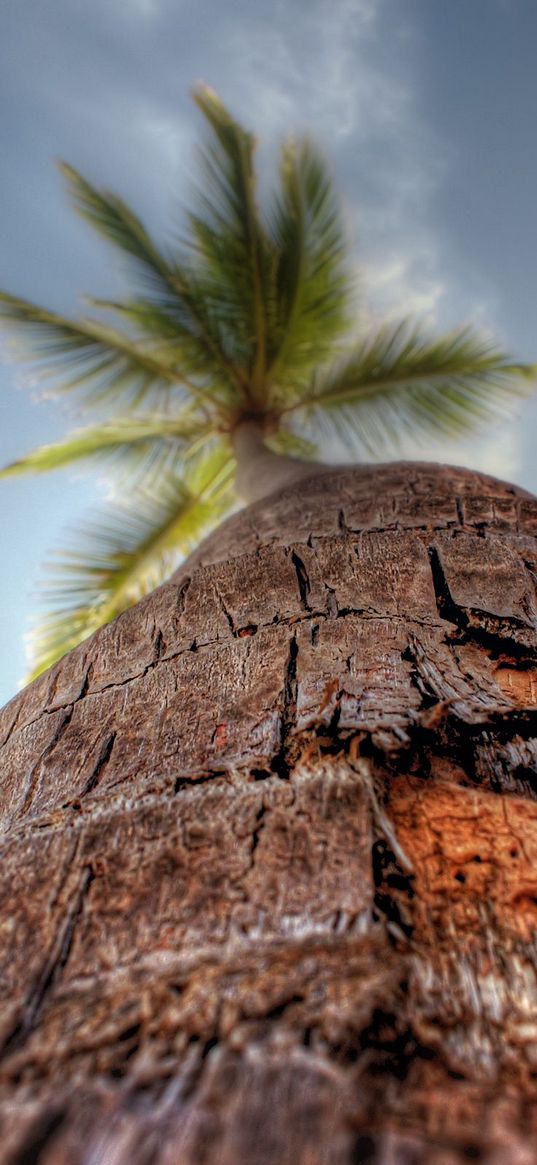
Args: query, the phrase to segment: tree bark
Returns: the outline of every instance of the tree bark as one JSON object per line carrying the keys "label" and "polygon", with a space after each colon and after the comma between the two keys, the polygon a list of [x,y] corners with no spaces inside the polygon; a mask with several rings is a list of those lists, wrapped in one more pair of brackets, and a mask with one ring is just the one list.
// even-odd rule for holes
{"label": "tree bark", "polygon": [[210,537],[173,579],[67,656],[7,706],[0,721],[2,962],[0,1097],[1,1165],[458,1165],[471,1159],[493,1165],[537,1163],[537,595],[537,501],[511,485],[452,467],[403,464],[325,473],[238,513]]}

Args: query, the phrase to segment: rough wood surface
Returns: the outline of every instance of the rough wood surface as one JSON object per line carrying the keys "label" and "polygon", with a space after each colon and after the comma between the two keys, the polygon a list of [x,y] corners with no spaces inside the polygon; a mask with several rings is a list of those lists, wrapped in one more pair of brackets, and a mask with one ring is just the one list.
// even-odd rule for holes
{"label": "rough wood surface", "polygon": [[404,464],[331,472],[248,508],[222,526],[171,581],[79,647],[7,706],[0,717],[1,936],[0,1031],[0,1162],[4,1165],[385,1165],[455,1165],[471,1159],[494,1165],[535,1165],[537,1153],[537,501],[510,485],[452,467]]}

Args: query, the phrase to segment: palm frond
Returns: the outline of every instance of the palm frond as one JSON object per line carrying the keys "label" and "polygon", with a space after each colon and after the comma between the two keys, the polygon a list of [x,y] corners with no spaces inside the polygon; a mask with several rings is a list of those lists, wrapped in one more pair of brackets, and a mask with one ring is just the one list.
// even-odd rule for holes
{"label": "palm frond", "polygon": [[303,409],[316,424],[331,428],[339,436],[369,452],[378,453],[384,448],[397,448],[405,437],[423,441],[436,436],[460,437],[483,421],[497,419],[512,412],[513,404],[531,392],[537,371],[532,367],[511,362],[489,341],[482,338],[468,327],[430,341],[404,321],[396,325],[385,325],[355,348],[346,359],[315,374],[309,386],[302,391],[300,398],[285,411],[289,414]]}
{"label": "palm frond", "polygon": [[40,375],[54,381],[54,393],[79,390],[85,398],[95,403],[123,398],[131,404],[168,395],[171,387],[178,389],[181,383],[181,367],[156,358],[153,353],[133,340],[124,332],[119,332],[95,320],[72,320],[20,298],[0,291],[0,321],[8,324],[12,333],[21,338],[23,355],[34,361]]}
{"label": "palm frond", "polygon": [[281,189],[271,221],[272,235],[275,241],[277,256],[275,271],[276,334],[270,374],[277,388],[286,383],[288,392],[298,375],[325,361],[349,326],[350,277],[345,263],[346,241],[340,207],[327,166],[312,144],[307,140],[298,144],[290,140],[282,151],[281,170]]}
{"label": "palm frond", "polygon": [[202,85],[194,92],[194,99],[212,129],[212,139],[202,152],[203,182],[197,193],[198,211],[189,217],[196,270],[206,301],[218,315],[233,359],[243,370],[253,399],[257,398],[264,382],[267,358],[268,294],[268,272],[271,260],[271,247],[257,207],[254,160],[255,139],[234,120],[213,91]]}
{"label": "palm frond", "polygon": [[302,436],[288,429],[281,428],[266,438],[266,445],[275,452],[289,456],[302,458],[307,461],[315,459],[319,457],[319,449],[318,445]]}
{"label": "palm frond", "polygon": [[145,290],[165,298],[177,296],[181,291],[180,284],[174,275],[173,264],[157,245],[133,210],[117,195],[109,191],[97,189],[74,168],[62,161],[59,168],[68,186],[69,195],[76,210],[99,234],[114,245],[133,262],[135,271],[142,280]]}
{"label": "palm frond", "polygon": [[151,414],[135,419],[128,416],[116,418],[100,426],[88,427],[74,432],[61,442],[42,446],[8,465],[0,471],[0,477],[10,477],[30,473],[44,473],[83,461],[110,458],[117,464],[128,467],[134,456],[135,463],[142,457],[150,456],[166,446],[175,453],[175,457],[184,456],[189,448],[212,435],[213,431],[208,423],[192,416],[191,412],[184,416],[175,416]]}
{"label": "palm frond", "polygon": [[97,189],[71,166],[61,162],[60,168],[68,183],[72,200],[79,213],[105,238],[121,250],[133,264],[135,277],[139,279],[146,304],[159,312],[162,321],[171,324],[178,340],[202,370],[223,375],[237,388],[239,382],[227,352],[218,319],[207,310],[207,298],[203,288],[199,287],[190,265],[186,264],[179,255],[166,255],[157,245],[139,219],[123,200],[111,192]]}
{"label": "palm frond", "polygon": [[110,621],[167,578],[181,559],[232,505],[232,458],[227,447],[220,442],[196,470],[197,490],[174,472],[159,480],[158,492],[149,491],[107,507],[76,534],[76,549],[68,548],[57,555],[45,593],[50,610],[32,634],[32,679],[101,626]]}
{"label": "palm frond", "polygon": [[123,322],[133,326],[141,340],[147,343],[155,357],[173,365],[178,361],[183,371],[182,381],[194,397],[214,400],[237,409],[244,403],[245,392],[241,378],[226,351],[221,317],[212,318],[204,288],[196,284],[195,277],[191,274],[189,286],[189,301],[200,325],[198,334],[185,333],[173,312],[164,309],[148,299],[130,298],[121,302],[86,296],[86,301],[92,306],[118,316]]}

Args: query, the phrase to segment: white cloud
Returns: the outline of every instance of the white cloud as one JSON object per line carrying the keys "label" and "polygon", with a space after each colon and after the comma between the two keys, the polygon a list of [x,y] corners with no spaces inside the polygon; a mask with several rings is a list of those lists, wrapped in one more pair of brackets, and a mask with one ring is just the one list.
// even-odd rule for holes
{"label": "white cloud", "polygon": [[520,433],[513,424],[500,430],[495,430],[492,435],[470,443],[465,443],[465,463],[470,465],[474,468],[506,480],[515,480],[519,477],[521,466]]}
{"label": "white cloud", "polygon": [[393,319],[410,316],[427,325],[434,325],[438,323],[439,308],[446,290],[445,282],[434,274],[436,257],[433,252],[427,250],[412,255],[400,253],[396,257],[375,263],[371,261],[363,265],[363,275],[371,321],[382,319]]}
{"label": "white cloud", "polygon": [[426,451],[420,446],[413,446],[409,443],[404,450],[405,459],[420,460],[465,466],[508,481],[516,481],[520,475],[522,455],[519,429],[512,423],[511,425],[491,428],[480,437],[476,436],[455,442],[445,441],[434,442]]}
{"label": "white cloud", "polygon": [[385,0],[313,0],[306,9],[281,0],[270,7],[269,17],[264,20],[256,12],[255,31],[248,21],[228,22],[221,51],[230,63],[241,61],[240,71],[232,79],[233,89],[249,118],[264,135],[303,125],[315,134],[336,143],[358,132],[361,136],[374,134],[380,124],[395,124],[408,96],[395,71],[388,77],[375,61],[379,35],[378,24]]}

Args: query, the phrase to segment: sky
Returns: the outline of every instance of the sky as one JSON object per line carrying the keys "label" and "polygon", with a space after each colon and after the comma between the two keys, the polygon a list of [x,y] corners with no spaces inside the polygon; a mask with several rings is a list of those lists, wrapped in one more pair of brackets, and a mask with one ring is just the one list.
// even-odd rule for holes
{"label": "sky", "polygon": [[[242,122],[255,130],[263,144],[260,166],[268,174],[279,141],[291,132],[308,131],[325,150],[343,197],[351,242],[362,277],[363,311],[372,317],[409,315],[441,330],[472,320],[520,360],[537,361],[537,258],[535,214],[537,203],[537,7],[534,0],[270,0],[71,0],[6,0],[0,7],[0,288],[69,314],[80,312],[81,292],[111,298],[126,286],[109,250],[69,208],[55,160],[66,159],[92,181],[121,193],[161,241],[176,231],[195,176],[194,154],[202,125],[188,93],[200,79],[211,85]],[[26,670],[24,637],[35,614],[45,560],[103,495],[100,478],[64,470],[54,475],[0,482],[3,553],[0,562],[0,704],[14,695]],[[58,439],[78,422],[62,403],[38,399],[39,387],[30,369],[16,364],[4,338],[0,336],[0,464],[7,463],[38,444]],[[537,396],[520,408],[518,418],[464,444],[438,443],[426,456],[480,468],[537,492]],[[409,445],[404,455],[421,458],[425,452]]]}

